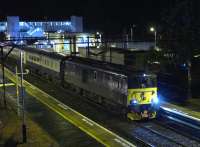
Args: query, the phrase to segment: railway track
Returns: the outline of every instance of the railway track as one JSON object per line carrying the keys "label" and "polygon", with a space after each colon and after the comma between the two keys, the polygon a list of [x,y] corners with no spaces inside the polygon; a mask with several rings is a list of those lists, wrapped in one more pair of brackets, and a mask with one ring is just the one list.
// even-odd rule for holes
{"label": "railway track", "polygon": [[164,121],[157,121],[156,123],[160,125],[164,126],[182,135],[198,142],[200,142],[200,120],[197,120],[197,119],[183,114],[178,112],[174,112],[167,109],[161,107],[160,111],[162,112],[159,115],[161,119],[164,119]]}
{"label": "railway track", "polygon": [[152,135],[150,136],[154,136],[154,138],[158,137],[159,139],[166,142],[166,145],[168,143],[172,145],[172,144],[176,146],[184,146],[184,145],[167,136],[165,135],[162,134],[164,133],[155,130],[148,126],[143,126],[145,125],[141,126],[140,126],[142,130],[143,128],[145,132],[148,132]]}

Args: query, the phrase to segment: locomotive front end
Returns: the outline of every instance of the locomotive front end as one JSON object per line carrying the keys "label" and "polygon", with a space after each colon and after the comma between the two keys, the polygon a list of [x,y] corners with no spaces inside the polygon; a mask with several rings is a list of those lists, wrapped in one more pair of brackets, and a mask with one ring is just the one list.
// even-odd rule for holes
{"label": "locomotive front end", "polygon": [[159,107],[159,100],[157,94],[157,83],[156,76],[152,74],[138,74],[140,75],[129,76],[128,81],[128,93],[127,102],[128,110],[127,117],[132,120],[140,120],[145,118],[150,119],[154,118],[156,117],[156,113]]}

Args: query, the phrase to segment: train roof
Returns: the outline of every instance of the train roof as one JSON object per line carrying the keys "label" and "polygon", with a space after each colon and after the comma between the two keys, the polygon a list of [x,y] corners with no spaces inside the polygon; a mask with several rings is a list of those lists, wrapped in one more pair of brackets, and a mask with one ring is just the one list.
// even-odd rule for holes
{"label": "train roof", "polygon": [[21,49],[28,52],[39,54],[47,56],[51,58],[52,58],[56,59],[61,60],[65,58],[65,56],[57,53],[56,52],[52,52],[47,50],[34,48],[28,47],[21,47],[23,48],[19,48]]}
{"label": "train roof", "polygon": [[116,51],[117,52],[127,54],[125,53],[130,54],[144,53],[148,53],[150,51],[146,50],[136,49],[131,49],[127,48],[129,49],[123,48],[112,47],[110,48],[112,51]]}
{"label": "train roof", "polygon": [[[111,47],[105,51],[108,51],[106,52],[113,51],[111,52],[116,52],[124,54],[134,54],[143,53],[144,54],[149,52],[149,50],[134,49],[119,48],[115,47]],[[103,48],[90,47],[90,52],[94,50],[98,50],[101,51],[105,49]],[[81,49],[85,49],[86,51],[86,48],[84,47],[80,47]]]}
{"label": "train roof", "polygon": [[140,75],[144,74],[151,75],[151,73],[147,73],[147,72],[135,69],[122,65],[106,62],[96,60],[88,58],[86,58],[75,56],[66,56],[59,54],[55,52],[51,52],[47,50],[34,48],[28,47],[22,47],[21,49],[25,51],[31,52],[32,53],[41,54],[49,57],[52,58],[59,60],[66,61],[71,61],[76,63],[83,64],[87,66],[93,66],[91,67],[96,68],[107,71],[117,74],[124,75],[124,76],[131,75]]}
{"label": "train roof", "polygon": [[92,59],[80,57],[73,57],[69,60],[76,63],[78,63],[83,64],[88,66],[92,66],[93,68],[97,68],[103,70],[118,74],[125,75],[125,76],[130,75],[128,76],[132,75],[134,76],[139,75],[143,75],[144,73],[148,75],[151,75],[151,73],[148,73],[144,71],[133,69],[129,69],[131,68],[123,65],[116,64],[105,62],[99,61]]}

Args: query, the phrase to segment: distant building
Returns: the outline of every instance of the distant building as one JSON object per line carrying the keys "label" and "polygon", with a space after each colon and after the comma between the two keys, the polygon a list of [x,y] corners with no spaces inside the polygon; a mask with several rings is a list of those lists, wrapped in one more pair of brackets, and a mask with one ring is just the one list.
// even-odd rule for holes
{"label": "distant building", "polygon": [[[100,42],[102,41],[96,38],[96,34],[94,33],[80,33],[66,32],[68,33],[62,32],[61,33],[55,32],[57,33],[50,32],[46,32],[45,35],[46,39],[44,40],[39,40],[37,41],[33,44],[31,46],[36,48],[45,49],[65,54],[70,53],[71,51],[75,52],[79,52],[78,48],[83,47],[92,47],[97,46],[96,42],[97,40]],[[55,38],[49,40],[48,38]]]}
{"label": "distant building", "polygon": [[[83,33],[83,21],[82,17],[74,16],[70,16],[70,20],[62,21],[22,21],[21,22],[19,16],[8,16],[6,21],[0,21],[0,32],[5,32],[7,37],[7,39],[14,40],[12,41],[16,44],[24,44],[28,45],[25,39],[23,38],[28,38],[32,37],[35,38],[40,37],[45,39],[40,40],[40,39],[36,40],[33,44],[29,45],[30,46],[35,47],[41,49],[45,49],[51,51],[63,53],[69,53],[72,49],[78,51],[78,47],[81,46],[86,46],[88,41],[87,37],[94,37],[94,35],[92,34],[87,33]],[[76,38],[75,40],[72,38]],[[91,39],[88,40],[91,41]]]}
{"label": "distant building", "polygon": [[7,18],[7,22],[5,21],[0,22],[0,32],[6,32],[8,37],[10,38],[25,37],[44,37],[46,31],[47,32],[70,32],[79,33],[83,32],[83,26],[82,17],[72,16],[71,17],[69,21],[20,21],[18,16],[8,16]]}
{"label": "distant building", "polygon": [[[67,54],[71,52],[79,52],[79,47],[89,47],[100,46],[101,38],[101,37],[97,38],[97,36],[101,36],[102,35],[98,33],[100,32],[90,33],[84,33],[83,30],[83,21],[82,17],[72,16],[71,15],[70,20],[62,21],[20,21],[20,18],[17,16],[8,16],[6,21],[1,21],[0,24],[0,32],[5,32],[7,37],[7,39],[11,40],[16,44],[23,44],[32,47],[45,50],[56,52],[63,54]],[[33,36],[34,40],[30,45],[27,40]]]}

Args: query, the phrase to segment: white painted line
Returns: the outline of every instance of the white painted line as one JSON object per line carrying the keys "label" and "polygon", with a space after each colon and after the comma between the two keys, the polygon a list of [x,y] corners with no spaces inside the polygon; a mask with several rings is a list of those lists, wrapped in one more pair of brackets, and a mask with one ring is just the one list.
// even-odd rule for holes
{"label": "white painted line", "polygon": [[116,138],[113,140],[120,144],[124,147],[132,147],[130,145],[117,138]]}
{"label": "white painted line", "polygon": [[189,115],[175,110],[173,109],[168,108],[166,107],[160,106],[160,108],[166,111],[167,111],[180,115],[190,119],[196,120],[196,121],[200,122],[200,119]]}
{"label": "white painted line", "polygon": [[91,126],[95,126],[94,125],[91,121],[90,123],[90,120],[83,118],[82,121],[83,121]]}
{"label": "white painted line", "polygon": [[61,104],[60,104],[57,105],[66,110],[70,109],[65,105]]}

